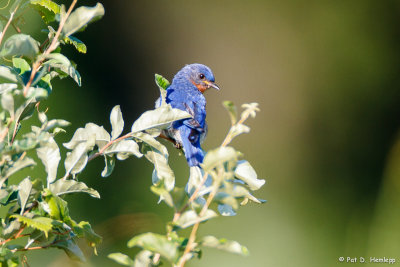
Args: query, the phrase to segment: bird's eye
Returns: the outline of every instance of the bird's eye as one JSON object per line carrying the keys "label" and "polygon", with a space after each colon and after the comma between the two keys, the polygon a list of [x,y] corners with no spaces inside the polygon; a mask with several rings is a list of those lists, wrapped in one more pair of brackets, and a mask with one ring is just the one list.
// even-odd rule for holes
{"label": "bird's eye", "polygon": [[200,74],[199,77],[200,79],[204,79],[205,78],[204,74]]}

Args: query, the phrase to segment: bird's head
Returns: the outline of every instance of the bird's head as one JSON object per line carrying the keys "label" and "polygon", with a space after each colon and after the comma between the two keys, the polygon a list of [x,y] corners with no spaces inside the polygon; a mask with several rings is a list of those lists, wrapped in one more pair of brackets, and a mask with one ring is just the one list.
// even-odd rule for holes
{"label": "bird's head", "polygon": [[215,84],[215,79],[213,74],[210,68],[204,65],[195,63],[195,64],[186,65],[182,70],[178,72],[177,76],[180,78],[188,79],[192,84],[196,86],[199,91],[203,93],[208,89],[212,87],[213,88],[219,91],[219,87]]}

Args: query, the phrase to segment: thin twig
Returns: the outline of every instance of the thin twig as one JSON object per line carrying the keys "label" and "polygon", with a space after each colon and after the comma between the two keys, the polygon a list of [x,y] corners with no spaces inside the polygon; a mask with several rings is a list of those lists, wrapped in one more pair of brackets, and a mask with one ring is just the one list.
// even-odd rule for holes
{"label": "thin twig", "polygon": [[58,39],[60,35],[66,21],[73,9],[77,2],[77,0],[73,0],[66,14],[60,22],[59,27],[51,43],[44,53],[43,54],[41,59],[36,61],[32,66],[32,70],[28,83],[25,85],[23,93],[25,97],[26,96],[29,89],[38,70],[42,64],[46,56],[50,54],[52,52],[57,48]]}
{"label": "thin twig", "polygon": [[17,5],[14,10],[14,11],[11,12],[10,17],[5,27],[4,28],[2,34],[1,32],[0,41],[0,46],[7,30],[11,23],[15,14],[19,7],[19,4],[17,4]]}

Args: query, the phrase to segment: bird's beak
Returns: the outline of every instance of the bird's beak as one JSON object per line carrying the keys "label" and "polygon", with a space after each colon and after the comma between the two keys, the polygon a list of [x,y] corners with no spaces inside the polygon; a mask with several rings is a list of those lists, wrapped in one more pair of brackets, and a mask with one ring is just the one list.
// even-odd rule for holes
{"label": "bird's beak", "polygon": [[208,88],[212,87],[217,90],[221,90],[220,89],[215,83],[209,81],[205,81],[206,85],[207,83]]}

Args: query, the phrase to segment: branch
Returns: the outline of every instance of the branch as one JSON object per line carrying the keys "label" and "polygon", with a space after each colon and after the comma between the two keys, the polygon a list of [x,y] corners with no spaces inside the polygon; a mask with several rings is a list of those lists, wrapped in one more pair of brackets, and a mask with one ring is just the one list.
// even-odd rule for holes
{"label": "branch", "polygon": [[15,14],[19,7],[19,4],[17,4],[17,5],[14,10],[14,11],[11,12],[10,17],[5,27],[4,28],[2,34],[1,32],[0,41],[0,46],[7,30],[11,23]]}
{"label": "branch", "polygon": [[38,70],[42,64],[44,60],[44,58],[52,52],[57,48],[58,39],[60,35],[66,21],[73,9],[77,2],[77,0],[73,0],[66,14],[60,22],[59,27],[51,43],[44,53],[42,59],[36,61],[32,66],[32,71],[28,82],[25,86],[23,92],[25,97],[27,95],[28,89],[29,89]]}

